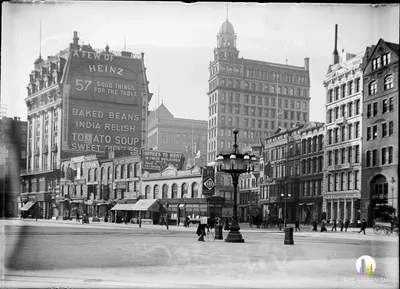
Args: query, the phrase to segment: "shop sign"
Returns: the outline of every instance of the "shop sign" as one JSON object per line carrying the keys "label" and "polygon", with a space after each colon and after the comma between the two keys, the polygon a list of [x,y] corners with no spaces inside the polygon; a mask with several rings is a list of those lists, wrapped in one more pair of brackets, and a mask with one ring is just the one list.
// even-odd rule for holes
{"label": "shop sign", "polygon": [[146,170],[155,171],[159,172],[171,165],[175,166],[178,170],[182,170],[184,159],[183,154],[181,153],[164,152],[149,150],[144,150],[143,157],[143,169]]}
{"label": "shop sign", "polygon": [[141,161],[141,157],[139,155],[135,156],[129,156],[119,159],[113,159],[114,165],[118,165],[132,163],[139,163]]}
{"label": "shop sign", "polygon": [[140,193],[136,191],[128,191],[124,192],[124,198],[127,199],[136,199],[138,198]]}
{"label": "shop sign", "polygon": [[92,168],[96,168],[100,167],[99,161],[97,160],[93,161],[85,162],[84,164],[85,168],[89,169]]}
{"label": "shop sign", "polygon": [[116,189],[126,189],[127,187],[126,182],[116,182],[113,184],[113,188]]}

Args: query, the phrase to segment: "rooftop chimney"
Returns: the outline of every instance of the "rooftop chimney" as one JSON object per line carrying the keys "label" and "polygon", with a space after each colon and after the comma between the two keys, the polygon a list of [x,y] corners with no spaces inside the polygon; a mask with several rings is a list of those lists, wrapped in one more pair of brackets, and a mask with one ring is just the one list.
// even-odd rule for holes
{"label": "rooftop chimney", "polygon": [[335,23],[335,44],[333,54],[333,64],[337,64],[339,61],[339,57],[337,49],[337,37],[338,31],[337,33],[338,27],[337,23],[336,25]]}
{"label": "rooftop chimney", "polygon": [[78,40],[79,40],[78,36],[78,32],[76,31],[74,31],[74,35],[73,42],[74,45],[78,45]]}

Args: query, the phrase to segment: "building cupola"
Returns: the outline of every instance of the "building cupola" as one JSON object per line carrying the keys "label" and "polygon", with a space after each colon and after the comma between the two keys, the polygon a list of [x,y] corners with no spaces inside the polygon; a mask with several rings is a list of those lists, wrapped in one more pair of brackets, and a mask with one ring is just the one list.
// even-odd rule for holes
{"label": "building cupola", "polygon": [[217,47],[214,51],[215,59],[229,59],[233,60],[238,58],[238,52],[236,48],[236,35],[233,26],[230,21],[226,19],[220,28],[217,37]]}

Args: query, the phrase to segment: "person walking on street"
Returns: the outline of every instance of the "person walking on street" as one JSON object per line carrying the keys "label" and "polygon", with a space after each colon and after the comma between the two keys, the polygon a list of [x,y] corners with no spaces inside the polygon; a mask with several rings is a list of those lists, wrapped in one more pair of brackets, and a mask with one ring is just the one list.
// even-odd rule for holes
{"label": "person walking on street", "polygon": [[77,211],[76,214],[76,222],[79,222],[80,220],[79,211]]}
{"label": "person walking on street", "polygon": [[337,227],[335,226],[337,226],[336,219],[333,220],[333,225],[331,231],[335,230],[336,231],[337,231]]}
{"label": "person walking on street", "polygon": [[296,220],[295,223],[295,228],[296,232],[298,229],[300,232],[300,227],[299,226],[300,222],[297,218]]}
{"label": "person walking on street", "polygon": [[347,219],[346,218],[344,226],[345,227],[345,231],[346,233],[349,226],[350,221]]}
{"label": "person walking on street", "polygon": [[363,230],[364,236],[366,234],[365,231],[365,230],[367,227],[367,223],[365,219],[363,219],[361,225],[361,230],[357,233],[361,233]]}
{"label": "person walking on street", "polygon": [[124,216],[124,222],[127,226],[127,221],[128,217],[126,213]]}
{"label": "person walking on street", "polygon": [[313,225],[313,231],[318,231],[317,226],[317,220],[314,220]]}
{"label": "person walking on street", "polygon": [[344,224],[343,220],[340,220],[339,224],[340,226],[340,230],[342,233],[344,225]]}
{"label": "person walking on street", "polygon": [[321,232],[327,232],[327,227],[326,229],[325,224],[326,223],[322,222],[321,227]]}
{"label": "person walking on street", "polygon": [[200,221],[196,232],[199,237],[198,241],[200,241],[205,242],[204,237],[206,234],[206,229],[208,229],[207,223]]}
{"label": "person walking on street", "polygon": [[229,231],[229,221],[227,217],[225,220],[225,225],[224,229],[225,231]]}

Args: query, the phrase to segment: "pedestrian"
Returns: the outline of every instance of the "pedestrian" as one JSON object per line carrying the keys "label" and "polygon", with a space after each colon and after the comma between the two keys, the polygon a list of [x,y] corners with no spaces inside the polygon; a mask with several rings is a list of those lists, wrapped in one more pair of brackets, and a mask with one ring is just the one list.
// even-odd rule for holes
{"label": "pedestrian", "polygon": [[298,229],[300,231],[299,223],[300,225],[300,223],[298,219],[296,219],[295,224],[295,228],[296,232]]}
{"label": "pedestrian", "polygon": [[357,233],[361,233],[363,230],[364,236],[366,234],[365,231],[365,230],[367,227],[367,223],[365,219],[363,219],[361,225],[361,230]]}
{"label": "pedestrian", "polygon": [[229,221],[227,217],[225,220],[225,225],[224,229],[225,231],[229,231],[230,227],[229,225]]}
{"label": "pedestrian", "polygon": [[333,220],[333,225],[331,231],[335,230],[336,232],[337,230],[337,226],[336,228],[337,223],[336,225],[336,219]]}
{"label": "pedestrian", "polygon": [[327,232],[327,228],[325,226],[325,222],[322,222],[321,227],[321,232]]}
{"label": "pedestrian", "polygon": [[128,218],[127,214],[126,213],[124,216],[124,222],[127,226]]}
{"label": "pedestrian", "polygon": [[278,220],[278,224],[279,230],[282,230],[283,221],[280,217]]}
{"label": "pedestrian", "polygon": [[340,230],[342,233],[344,225],[344,224],[343,220],[340,220],[339,224],[340,226]]}
{"label": "pedestrian", "polygon": [[207,223],[205,222],[200,221],[196,232],[199,237],[198,241],[203,241],[204,243],[205,239],[204,241],[204,236],[206,236],[206,229],[208,229]]}
{"label": "pedestrian", "polygon": [[349,226],[350,221],[347,219],[346,218],[344,226],[345,227],[345,231],[346,233]]}
{"label": "pedestrian", "polygon": [[187,215],[184,222],[186,222],[184,224],[185,228],[189,227],[189,220],[190,220],[188,216]]}
{"label": "pedestrian", "polygon": [[307,222],[307,213],[305,213],[304,216],[304,226],[306,226]]}
{"label": "pedestrian", "polygon": [[79,222],[80,220],[79,211],[77,211],[76,214],[76,222]]}
{"label": "pedestrian", "polygon": [[313,231],[318,231],[317,226],[317,220],[314,220],[313,225]]}

